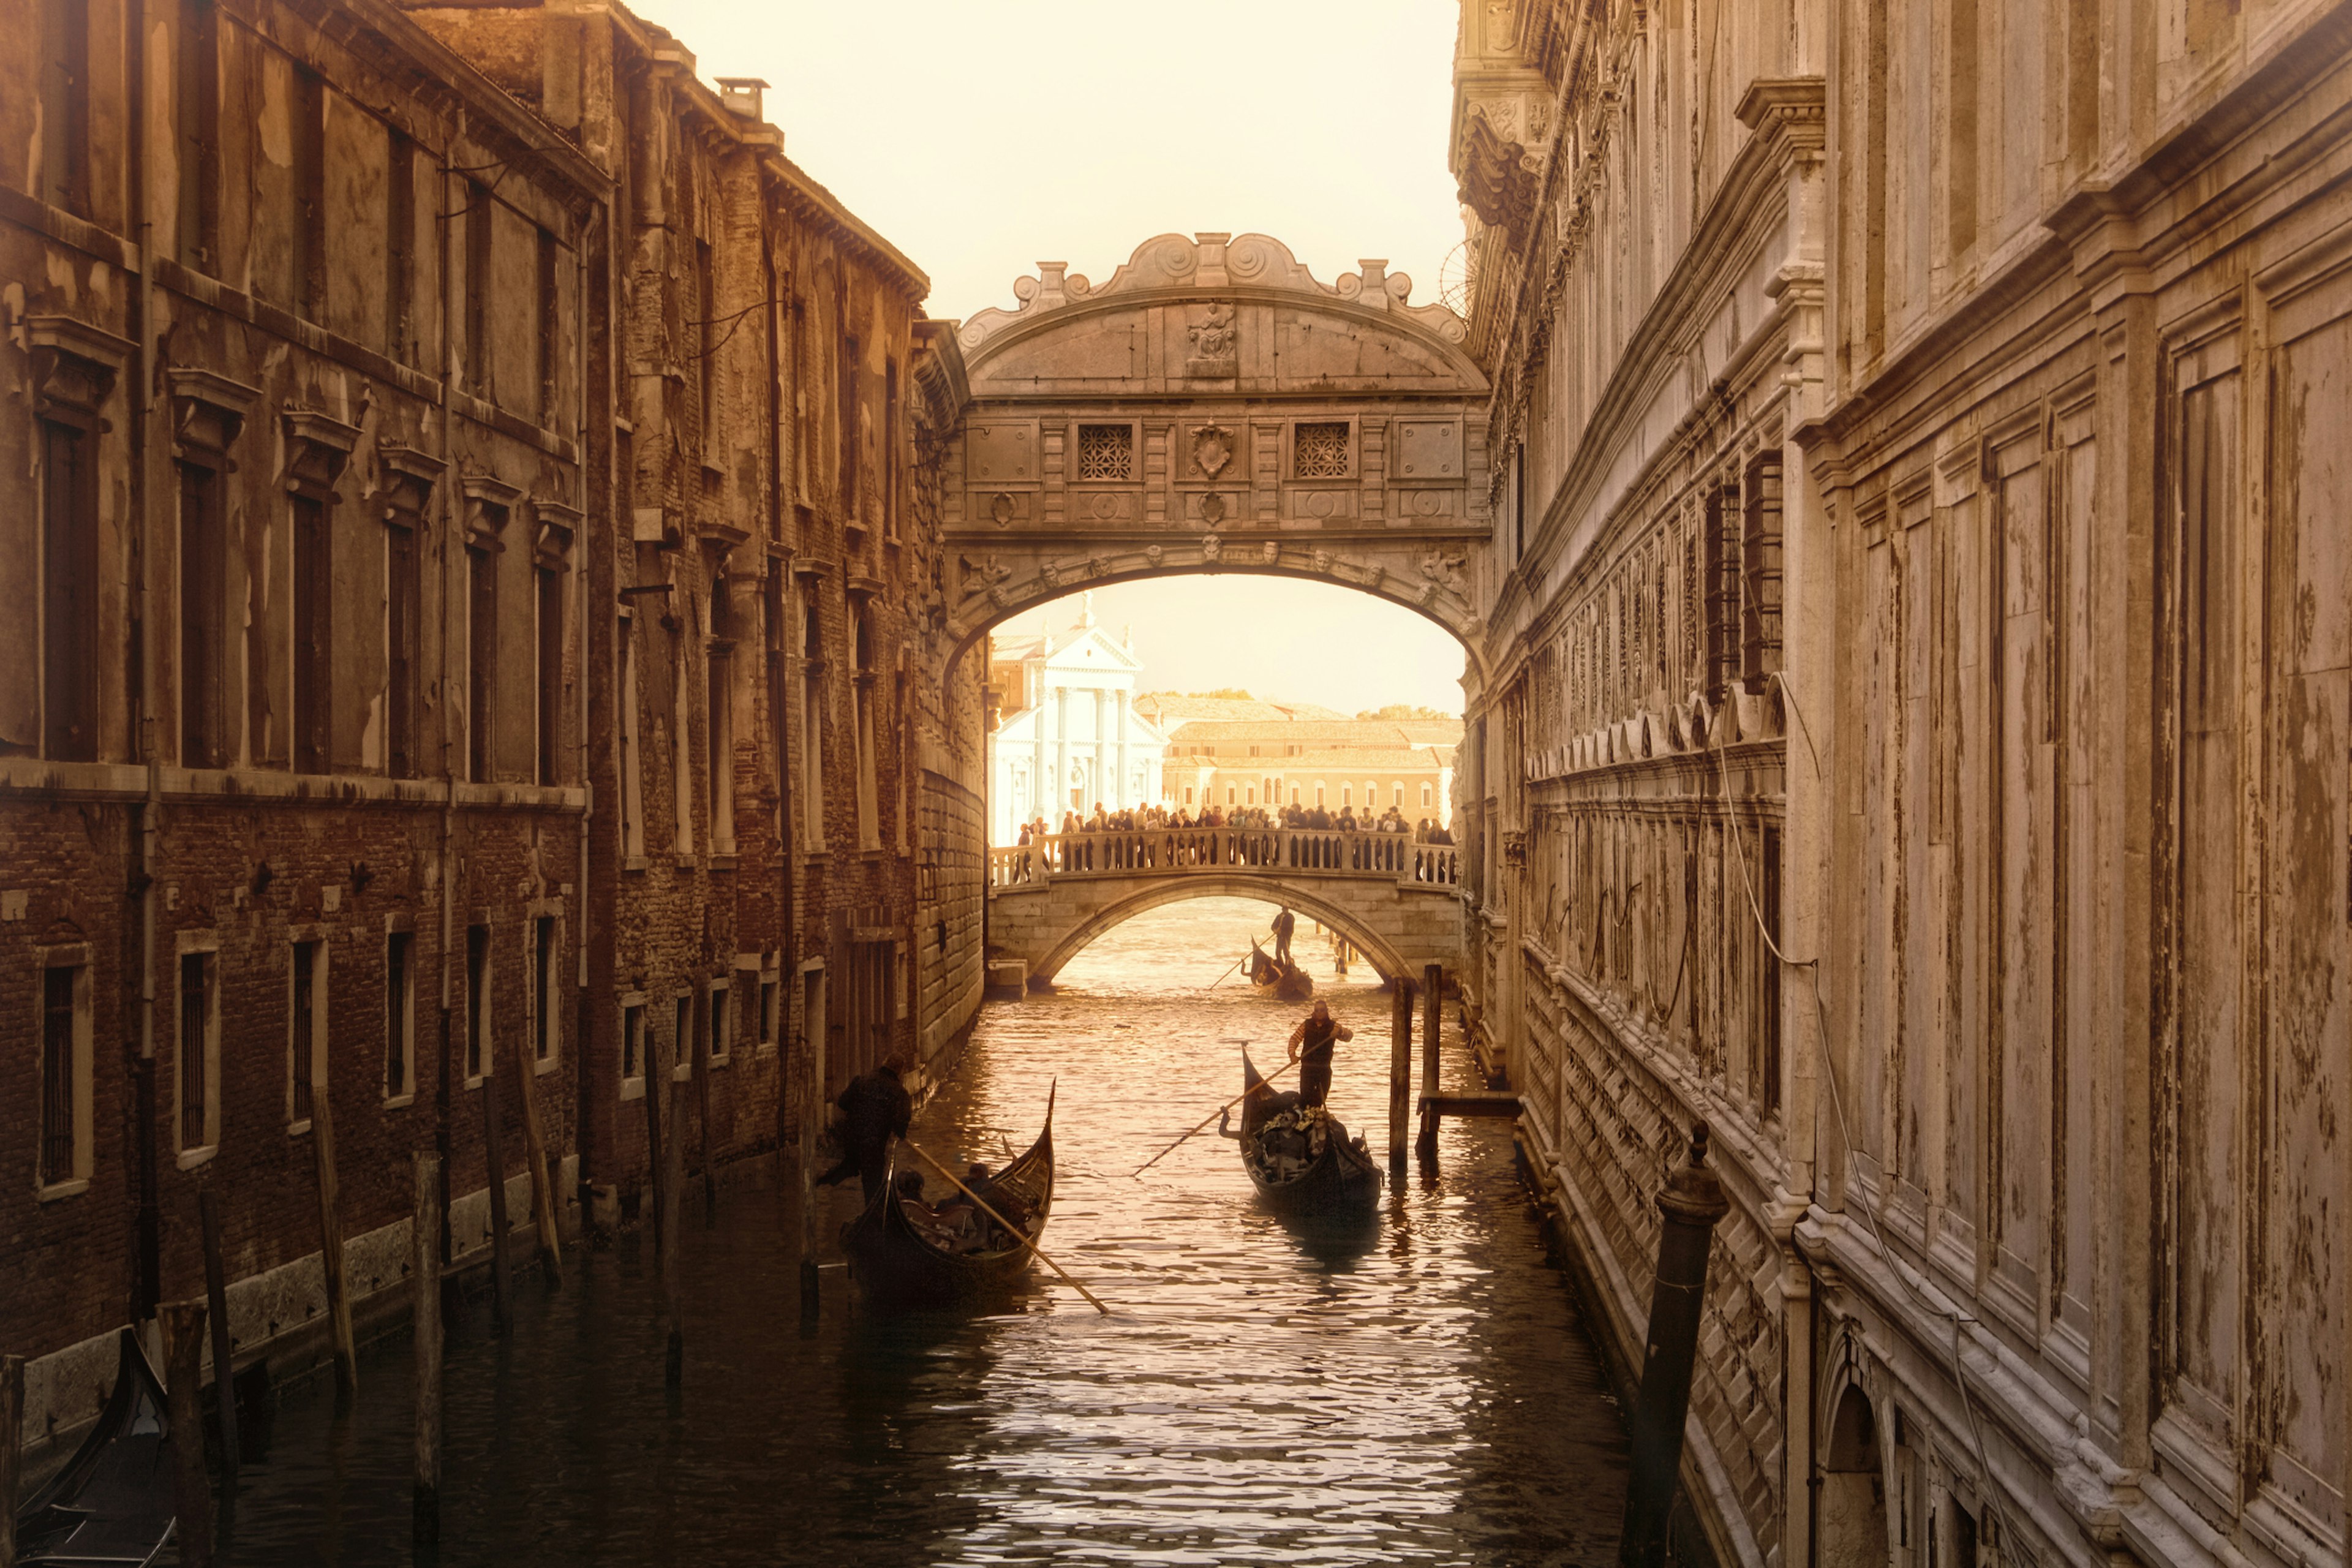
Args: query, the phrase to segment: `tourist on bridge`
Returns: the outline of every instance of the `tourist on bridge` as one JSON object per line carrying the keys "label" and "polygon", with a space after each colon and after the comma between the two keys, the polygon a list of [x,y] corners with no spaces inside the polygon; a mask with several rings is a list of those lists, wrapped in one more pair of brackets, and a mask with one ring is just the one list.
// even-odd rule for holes
{"label": "tourist on bridge", "polygon": [[834,1186],[855,1172],[860,1178],[865,1198],[869,1206],[885,1188],[891,1142],[906,1134],[911,1121],[911,1099],[902,1083],[898,1065],[887,1061],[871,1072],[855,1077],[835,1101],[843,1113],[842,1131],[845,1156],[836,1165],[817,1179],[817,1185]]}
{"label": "tourist on bridge", "polygon": [[1290,945],[1296,924],[1295,916],[1286,904],[1280,906],[1270,928],[1275,942],[1275,956],[1279,963],[1287,965],[1291,963]]}
{"label": "tourist on bridge", "polygon": [[1301,1063],[1297,1101],[1301,1107],[1322,1107],[1330,1088],[1334,1042],[1351,1039],[1353,1032],[1332,1018],[1327,1001],[1317,1000],[1308,1017],[1295,1029],[1287,1043],[1291,1058]]}

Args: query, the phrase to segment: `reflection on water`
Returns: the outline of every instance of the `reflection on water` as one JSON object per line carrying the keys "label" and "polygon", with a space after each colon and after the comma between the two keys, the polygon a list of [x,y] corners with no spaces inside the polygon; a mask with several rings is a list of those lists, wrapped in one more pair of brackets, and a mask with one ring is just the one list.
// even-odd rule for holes
{"label": "reflection on water", "polygon": [[[1104,1319],[1065,1287],[1042,1282],[993,1314],[866,1312],[838,1269],[826,1270],[824,1318],[813,1336],[799,1331],[792,1203],[766,1191],[726,1195],[717,1227],[685,1230],[688,1371],[682,1393],[664,1390],[651,1247],[633,1237],[573,1266],[560,1294],[526,1284],[512,1336],[495,1342],[479,1310],[449,1341],[444,1563],[510,1564],[1159,1563],[1601,1563],[1612,1559],[1623,1472],[1622,1425],[1518,1179],[1502,1123],[1448,1124],[1437,1173],[1410,1173],[1371,1228],[1304,1235],[1258,1208],[1233,1143],[1210,1128],[1137,1179],[1130,1171],[1240,1088],[1240,1039],[1269,1068],[1303,1008],[1265,1001],[1218,972],[1271,911],[1241,900],[1204,900],[1156,911],[1108,934],[1063,972],[1057,993],[986,1009],[959,1072],[918,1115],[913,1137],[942,1160],[1000,1159],[1029,1141],[1056,1079],[1059,1174],[1046,1247],[1114,1309]],[[248,1465],[232,1563],[368,1564],[408,1562],[409,1371],[404,1340],[364,1355],[361,1400],[341,1417],[319,1383],[289,1391],[268,1461]],[[1331,1106],[1378,1149],[1385,1135],[1389,1000],[1360,964],[1352,984],[1332,983],[1328,947],[1302,928],[1297,946],[1356,1040],[1340,1047]],[[851,1215],[855,1196],[830,1193],[824,1235]]]}

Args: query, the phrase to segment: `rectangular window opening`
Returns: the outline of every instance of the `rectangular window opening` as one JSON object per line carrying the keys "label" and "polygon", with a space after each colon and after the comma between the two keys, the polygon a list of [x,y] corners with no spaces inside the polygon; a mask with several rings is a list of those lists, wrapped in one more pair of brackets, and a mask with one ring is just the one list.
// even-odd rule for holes
{"label": "rectangular window opening", "polygon": [[87,1096],[89,1069],[82,1026],[83,965],[52,965],[43,971],[42,1087],[40,1115],[40,1179],[45,1187],[74,1180],[85,1173],[82,1105]]}
{"label": "rectangular window opening", "polygon": [[392,932],[386,941],[384,1092],[387,1099],[398,1099],[412,1093],[413,1058],[414,977],[412,966],[413,933]]}
{"label": "rectangular window opening", "polygon": [[467,700],[467,723],[468,779],[487,783],[492,776],[498,633],[498,603],[495,553],[486,549],[469,547],[467,551],[468,580]]}
{"label": "rectangular window opening", "polygon": [[184,767],[217,767],[225,763],[222,703],[226,605],[226,550],[219,499],[219,474],[208,465],[178,464],[180,486],[179,583],[181,715],[181,757]]}
{"label": "rectangular window opening", "polygon": [[329,508],[320,497],[299,493],[291,499],[293,523],[293,687],[295,768],[302,773],[323,773],[331,765],[331,704],[332,643],[331,611],[332,583]]}
{"label": "rectangular window opening", "polygon": [[562,783],[561,749],[562,700],[563,605],[562,572],[541,565],[534,569],[536,606],[535,631],[536,783],[552,787]]}
{"label": "rectangular window opening", "polygon": [[290,1119],[296,1124],[309,1122],[313,1114],[317,1041],[320,1035],[319,944],[315,940],[293,942],[291,949],[292,975],[289,1033]]}
{"label": "rectangular window opening", "polygon": [[179,1046],[180,1148],[184,1152],[210,1145],[210,1110],[213,1082],[211,1042],[212,1033],[212,969],[215,954],[191,952],[181,956],[179,984]]}
{"label": "rectangular window opening", "polygon": [[621,1035],[621,1076],[624,1080],[640,1079],[644,1071],[644,1044],[645,1009],[642,1005],[633,1004],[624,1006]]}
{"label": "rectangular window opening", "polygon": [[77,425],[46,419],[40,422],[43,465],[42,521],[44,755],[58,760],[95,761],[98,755],[97,643],[99,568],[94,461],[95,434]]}
{"label": "rectangular window opening", "polygon": [[490,934],[488,926],[474,925],[467,927],[466,1071],[469,1084],[478,1081],[489,1072],[492,1063],[490,1017]]}
{"label": "rectangular window opening", "polygon": [[534,1016],[533,1021],[533,1051],[535,1061],[545,1062],[551,1060],[560,1036],[557,934],[555,918],[542,915],[534,921],[532,947]]}
{"label": "rectangular window opening", "polygon": [[1294,427],[1293,478],[1303,480],[1324,479],[1345,479],[1350,472],[1350,427],[1346,421],[1328,422],[1301,422]]}
{"label": "rectangular window opening", "polygon": [[1081,481],[1126,482],[1134,479],[1133,426],[1127,424],[1083,424],[1079,425],[1076,479]]}

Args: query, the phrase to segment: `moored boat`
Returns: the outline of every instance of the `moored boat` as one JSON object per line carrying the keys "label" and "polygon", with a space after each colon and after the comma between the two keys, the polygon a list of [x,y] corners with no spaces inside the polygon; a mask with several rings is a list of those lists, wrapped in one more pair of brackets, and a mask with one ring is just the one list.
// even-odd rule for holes
{"label": "moored boat", "polygon": [[175,1475],[164,1390],[129,1328],[121,1333],[118,1376],[98,1422],[70,1459],[17,1514],[18,1561],[24,1564],[142,1564],[161,1562],[173,1537],[176,1515]]}
{"label": "moored boat", "polygon": [[[1034,1243],[1041,1237],[1051,1207],[1055,1177],[1052,1135],[1053,1096],[1050,1092],[1045,1125],[1030,1148],[991,1179],[992,1187],[1014,1194],[1026,1211],[1025,1240],[985,1250],[954,1250],[896,1194],[899,1166],[894,1163],[890,1184],[846,1230],[845,1240],[855,1276],[870,1299],[894,1305],[942,1304],[989,1295],[1018,1286],[1030,1273]],[[951,1186],[938,1194],[943,1201],[953,1194]]]}
{"label": "moored boat", "polygon": [[1314,983],[1310,975],[1297,964],[1266,953],[1253,937],[1249,973],[1252,985],[1262,993],[1272,994],[1277,1000],[1294,1002],[1310,999],[1314,993]]}
{"label": "moored boat", "polygon": [[1361,1215],[1376,1208],[1382,1187],[1382,1173],[1360,1139],[1350,1139],[1344,1125],[1325,1108],[1299,1109],[1292,1096],[1273,1093],[1244,1051],[1245,1097],[1240,1143],[1244,1166],[1257,1192],[1271,1206],[1286,1213],[1312,1215]]}

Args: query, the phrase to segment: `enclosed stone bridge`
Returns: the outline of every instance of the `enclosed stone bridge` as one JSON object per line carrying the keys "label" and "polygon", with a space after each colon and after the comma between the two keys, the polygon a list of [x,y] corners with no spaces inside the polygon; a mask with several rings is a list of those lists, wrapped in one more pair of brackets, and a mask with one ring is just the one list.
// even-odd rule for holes
{"label": "enclosed stone bridge", "polygon": [[1338,831],[1213,828],[1162,828],[1052,836],[990,852],[989,944],[992,958],[1021,960],[1031,984],[1045,984],[1093,940],[1136,915],[1170,903],[1211,897],[1238,897],[1287,904],[1297,914],[1336,931],[1363,953],[1383,979],[1419,978],[1432,963],[1453,972],[1462,949],[1458,847],[1414,843],[1402,835]]}

